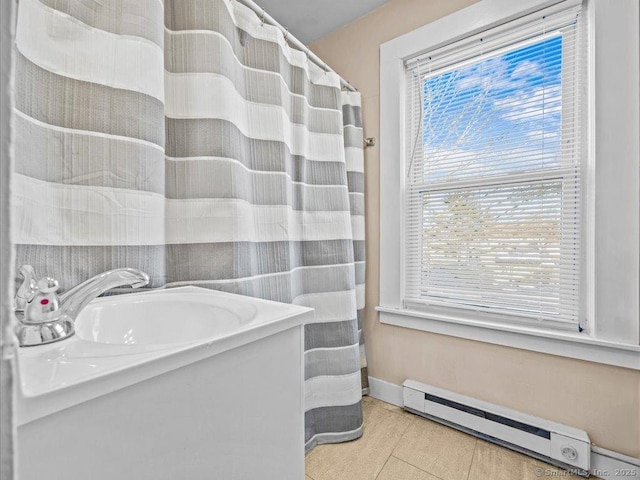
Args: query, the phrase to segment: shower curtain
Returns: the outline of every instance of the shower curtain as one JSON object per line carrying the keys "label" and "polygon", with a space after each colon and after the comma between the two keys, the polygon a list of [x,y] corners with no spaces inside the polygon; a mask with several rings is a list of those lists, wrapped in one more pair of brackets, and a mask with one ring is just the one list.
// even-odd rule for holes
{"label": "shower curtain", "polygon": [[305,326],[306,446],[355,439],[362,434],[361,396],[367,372],[359,318],[364,304],[364,210],[363,145],[359,94],[340,91],[339,77],[312,64],[304,53],[290,48],[280,30],[265,24],[249,9],[232,0],[20,0],[16,41],[15,173],[13,191],[16,220],[13,228],[18,264],[31,263],[39,274],[57,277],[66,288],[100,272],[117,267],[135,267],[150,273],[153,287],[199,286],[316,308],[314,320]]}

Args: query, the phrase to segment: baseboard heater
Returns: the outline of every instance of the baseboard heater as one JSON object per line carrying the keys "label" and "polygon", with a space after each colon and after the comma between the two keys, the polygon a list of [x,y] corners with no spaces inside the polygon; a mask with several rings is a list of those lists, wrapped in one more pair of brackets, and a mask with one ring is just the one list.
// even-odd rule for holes
{"label": "baseboard heater", "polygon": [[409,411],[491,442],[558,466],[584,476],[589,476],[591,445],[590,440],[586,432],[570,427],[448,391],[411,380],[406,380],[403,385],[403,394],[404,408]]}

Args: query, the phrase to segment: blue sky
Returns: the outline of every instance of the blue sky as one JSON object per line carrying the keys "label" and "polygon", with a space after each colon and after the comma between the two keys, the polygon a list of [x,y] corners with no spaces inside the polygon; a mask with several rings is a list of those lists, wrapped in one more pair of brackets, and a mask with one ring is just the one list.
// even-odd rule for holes
{"label": "blue sky", "polygon": [[[430,180],[444,180],[480,174],[485,175],[507,173],[545,166],[557,166],[560,152],[562,41],[561,35],[557,35],[457,69],[428,77],[423,81],[424,93],[424,125],[423,141],[427,162],[432,170],[425,172]],[[462,158],[463,168],[453,168],[450,161]],[[518,158],[519,165],[509,162],[509,158]]]}

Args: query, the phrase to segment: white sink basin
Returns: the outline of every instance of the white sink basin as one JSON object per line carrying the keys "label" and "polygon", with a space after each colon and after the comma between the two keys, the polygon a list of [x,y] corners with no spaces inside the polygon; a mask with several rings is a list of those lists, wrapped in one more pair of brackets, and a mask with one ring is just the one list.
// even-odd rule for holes
{"label": "white sink basin", "polygon": [[236,302],[218,298],[214,300],[195,294],[185,294],[178,298],[158,295],[131,295],[124,299],[120,297],[109,297],[98,303],[92,303],[82,311],[75,322],[76,334],[83,340],[104,344],[127,345],[162,345],[186,343],[216,336],[222,336],[238,330],[256,316],[256,308],[252,305],[240,305]]}
{"label": "white sink basin", "polygon": [[17,420],[21,424],[100,395],[241,346],[282,331],[313,317],[313,310],[301,306],[278,303],[190,286],[100,298],[89,303],[76,319],[76,334],[62,341],[40,346],[19,349],[18,365],[21,387],[21,400],[27,407],[20,409]]}

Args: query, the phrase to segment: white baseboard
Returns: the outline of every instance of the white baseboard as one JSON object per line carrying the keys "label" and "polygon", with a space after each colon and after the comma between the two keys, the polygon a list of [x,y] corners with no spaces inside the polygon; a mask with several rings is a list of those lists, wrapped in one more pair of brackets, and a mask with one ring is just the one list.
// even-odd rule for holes
{"label": "white baseboard", "polygon": [[[626,480],[640,480],[640,459],[634,458],[592,445],[591,450],[591,466],[590,470],[591,474],[605,479],[610,478],[623,478]],[[369,376],[370,396],[377,399],[396,406],[403,407],[403,387]]]}
{"label": "white baseboard", "polygon": [[373,377],[369,376],[369,386],[370,390],[368,395],[382,401],[396,406],[403,407],[403,390],[402,386],[396,385]]}
{"label": "white baseboard", "polygon": [[640,459],[635,458],[624,455],[592,445],[591,450],[591,473],[604,479],[611,478],[622,478],[636,480],[640,480]]}

